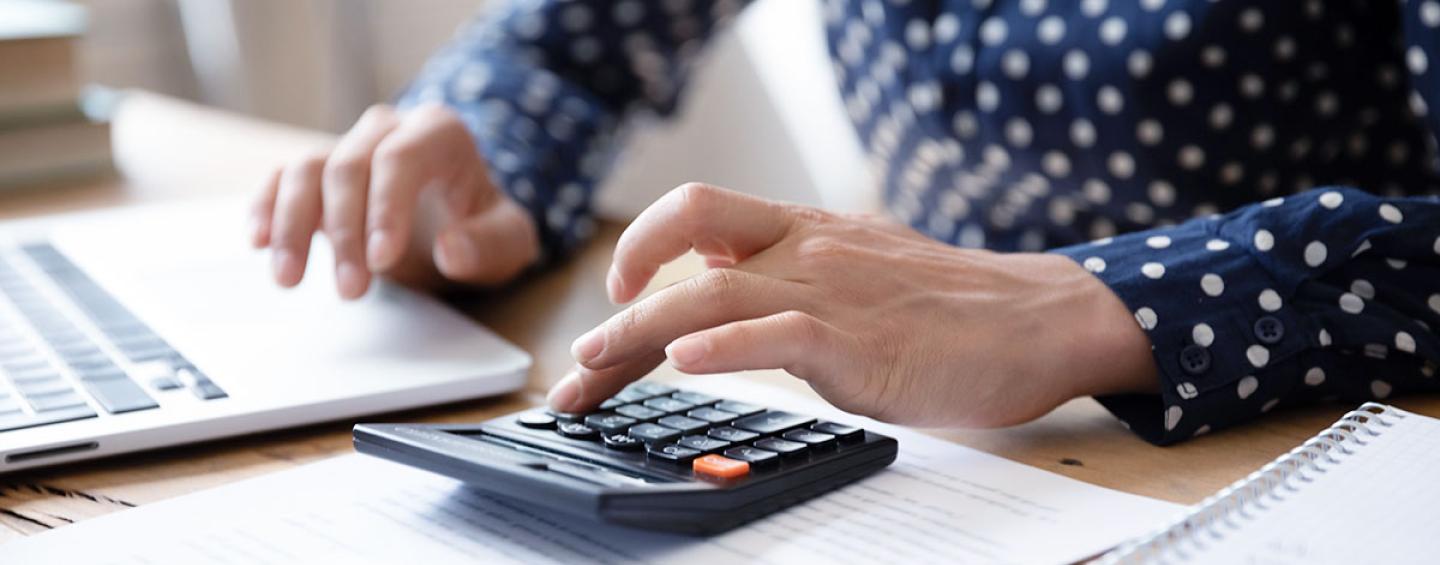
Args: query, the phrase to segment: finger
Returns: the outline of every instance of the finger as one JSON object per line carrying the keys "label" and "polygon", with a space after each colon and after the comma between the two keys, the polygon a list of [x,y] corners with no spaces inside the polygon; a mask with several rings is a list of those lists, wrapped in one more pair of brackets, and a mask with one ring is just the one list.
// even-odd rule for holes
{"label": "finger", "polygon": [[547,404],[554,410],[574,413],[591,411],[605,400],[613,396],[626,386],[648,374],[664,360],[663,351],[657,351],[645,357],[629,361],[616,366],[596,371],[578,366],[553,386],[547,396]]}
{"label": "finger", "polygon": [[514,202],[507,200],[472,217],[453,223],[440,233],[434,247],[434,261],[441,274],[450,280],[481,285],[495,285],[508,281],[537,259],[539,252],[538,235],[526,211]]}
{"label": "finger", "polygon": [[462,171],[457,164],[478,162],[478,154],[468,133],[453,113],[439,106],[426,106],[412,111],[376,148],[372,165],[369,204],[367,211],[367,257],[373,270],[386,271],[398,262],[407,246],[414,223],[419,193],[428,185],[438,182],[442,187],[458,170],[468,178],[475,175],[469,169]]}
{"label": "finger", "polygon": [[788,231],[792,222],[791,207],[728,190],[698,183],[688,183],[671,191],[640,214],[619,239],[606,283],[612,302],[623,303],[634,299],[662,265],[693,249],[705,256],[717,255],[739,261],[778,242]]}
{"label": "finger", "polygon": [[710,270],[660,291],[614,316],[572,343],[572,353],[580,364],[592,369],[601,369],[660,350],[676,338],[700,330],[739,320],[755,318],[807,306],[797,284],[735,269]]}
{"label": "finger", "polygon": [[844,351],[842,334],[832,326],[804,312],[791,310],[755,319],[739,321],[693,333],[672,342],[666,349],[667,357],[676,368],[687,373],[702,374],[779,368],[807,381],[839,375]]}
{"label": "finger", "polygon": [[291,287],[299,283],[303,276],[312,238],[319,224],[321,211],[320,185],[324,159],[318,155],[302,160],[286,168],[280,179],[276,200],[271,240],[272,266],[276,282],[285,287]]}
{"label": "finger", "polygon": [[250,212],[251,243],[254,248],[259,249],[269,247],[271,235],[271,227],[282,168],[277,168],[269,176],[252,204]]}
{"label": "finger", "polygon": [[368,196],[372,156],[382,139],[398,125],[398,119],[393,110],[386,106],[374,106],[365,112],[353,128],[343,136],[328,158],[324,171],[322,186],[323,214],[323,228],[334,250],[337,288],[342,297],[352,299],[363,295],[369,285],[370,274],[366,263],[364,245],[366,200]]}

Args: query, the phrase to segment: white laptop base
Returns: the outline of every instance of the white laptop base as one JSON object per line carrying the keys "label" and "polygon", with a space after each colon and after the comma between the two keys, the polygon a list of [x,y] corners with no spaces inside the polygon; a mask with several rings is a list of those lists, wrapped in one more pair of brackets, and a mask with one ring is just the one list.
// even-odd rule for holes
{"label": "white laptop base", "polygon": [[528,355],[430,297],[380,280],[361,301],[345,302],[336,297],[328,243],[317,237],[303,284],[293,290],[278,289],[271,280],[268,254],[248,248],[244,203],[228,200],[138,208],[0,225],[0,474],[17,470],[265,430],[505,393],[522,387],[531,361]]}

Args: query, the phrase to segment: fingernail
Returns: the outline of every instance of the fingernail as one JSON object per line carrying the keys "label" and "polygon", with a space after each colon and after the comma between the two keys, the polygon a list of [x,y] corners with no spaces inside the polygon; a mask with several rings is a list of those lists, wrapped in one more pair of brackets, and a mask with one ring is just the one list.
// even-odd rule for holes
{"label": "fingernail", "polygon": [[441,267],[444,272],[454,273],[471,264],[478,256],[478,251],[470,238],[456,232],[447,232],[440,237],[441,259]]}
{"label": "fingernail", "polygon": [[604,337],[603,327],[597,327],[583,335],[572,343],[571,352],[573,357],[581,364],[586,364],[594,360],[604,349]]}
{"label": "fingernail", "polygon": [[606,286],[610,301],[617,304],[621,301],[622,283],[616,270],[613,264],[608,271],[606,279]]}
{"label": "fingernail", "polygon": [[708,344],[705,340],[698,338],[682,338],[671,343],[666,350],[667,357],[677,364],[684,366],[695,365],[704,359],[708,352]]}
{"label": "fingernail", "polygon": [[397,258],[398,253],[394,246],[394,239],[384,230],[375,230],[369,236],[367,246],[367,259],[371,265],[380,270],[390,267]]}
{"label": "fingernail", "polygon": [[272,268],[275,280],[279,284],[283,286],[292,286],[298,282],[298,277],[295,271],[298,271],[298,263],[293,254],[286,250],[280,249],[272,251]]}
{"label": "fingernail", "polygon": [[360,297],[365,291],[368,274],[351,262],[341,262],[337,268],[336,275],[338,287],[343,298],[352,299]]}
{"label": "fingernail", "polygon": [[547,404],[553,409],[563,412],[569,412],[580,398],[582,385],[579,373],[572,371],[554,385],[547,395]]}

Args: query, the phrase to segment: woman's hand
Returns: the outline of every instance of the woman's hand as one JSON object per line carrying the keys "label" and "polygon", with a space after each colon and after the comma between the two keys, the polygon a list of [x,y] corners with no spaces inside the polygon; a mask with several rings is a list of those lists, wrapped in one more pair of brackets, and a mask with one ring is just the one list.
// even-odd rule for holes
{"label": "woman's hand", "polygon": [[323,231],[334,250],[336,282],[340,296],[351,299],[364,295],[373,276],[383,274],[409,284],[428,285],[443,279],[474,284],[497,284],[508,280],[535,261],[539,253],[538,233],[528,213],[490,183],[485,163],[459,117],[443,106],[430,104],[402,114],[387,106],[372,106],[328,154],[310,156],[277,171],[258,196],[252,212],[252,244],[270,249],[276,283],[289,288],[299,283],[305,271],[312,237],[317,230]]}
{"label": "woman's hand", "polygon": [[687,184],[669,193],[639,216],[620,238],[606,285],[615,302],[632,301],[661,265],[692,249],[706,258],[710,270],[647,297],[578,339],[571,350],[581,366],[552,389],[548,402],[561,411],[586,411],[668,358],[684,373],[707,373],[780,368],[801,379],[838,408],[892,422],[928,426],[1005,426],[1039,417],[1073,396],[1153,390],[1158,386],[1148,340],[1127,308],[1103,283],[1065,257],[1042,254],[1004,254],[955,248],[880,219],[832,214],[809,208],[772,202],[701,184]]}

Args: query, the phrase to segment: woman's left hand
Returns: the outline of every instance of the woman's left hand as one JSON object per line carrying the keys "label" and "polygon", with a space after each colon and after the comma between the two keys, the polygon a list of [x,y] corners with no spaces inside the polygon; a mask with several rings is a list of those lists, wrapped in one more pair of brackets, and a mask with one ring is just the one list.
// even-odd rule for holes
{"label": "woman's left hand", "polygon": [[773,202],[693,182],[675,189],[642,213],[620,238],[606,285],[610,298],[617,303],[632,301],[662,265],[693,249],[707,259],[708,271],[648,296],[576,340],[571,350],[580,366],[553,388],[548,399],[554,409],[570,412],[589,410],[668,358],[681,372],[708,373],[780,368],[805,381],[825,399],[846,411],[909,425],[987,427],[1010,425],[1037,418],[1072,397],[1096,394],[1155,391],[1158,382],[1148,340],[1127,308],[1103,283],[1066,257],[1046,254],[1001,253],[955,248],[879,218],[828,213],[812,208]]}

